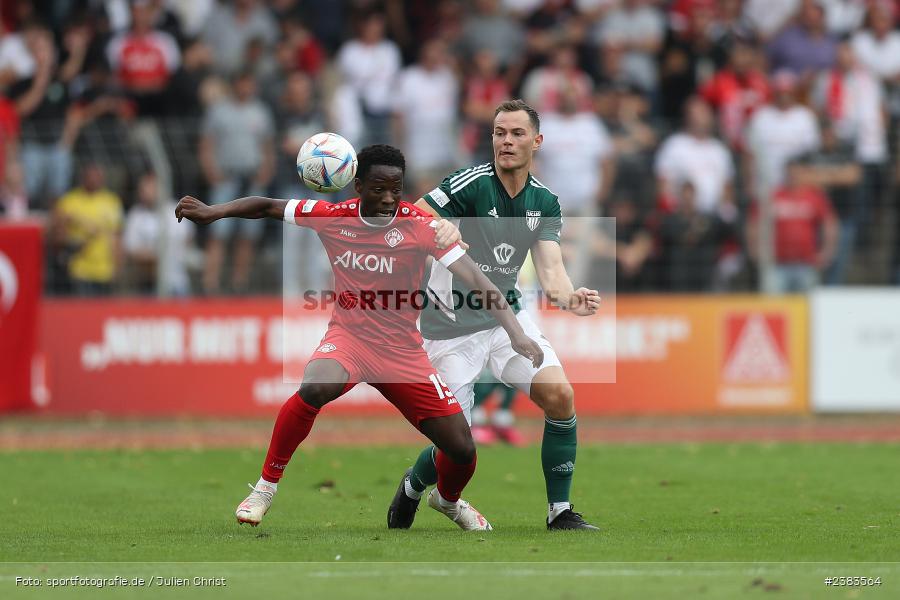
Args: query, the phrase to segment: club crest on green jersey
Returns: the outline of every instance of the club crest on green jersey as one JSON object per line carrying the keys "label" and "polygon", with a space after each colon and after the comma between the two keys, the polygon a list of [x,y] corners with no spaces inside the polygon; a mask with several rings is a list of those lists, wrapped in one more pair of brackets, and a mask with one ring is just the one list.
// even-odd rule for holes
{"label": "club crest on green jersey", "polygon": [[535,231],[540,223],[541,218],[542,214],[540,210],[526,210],[526,223],[530,231]]}

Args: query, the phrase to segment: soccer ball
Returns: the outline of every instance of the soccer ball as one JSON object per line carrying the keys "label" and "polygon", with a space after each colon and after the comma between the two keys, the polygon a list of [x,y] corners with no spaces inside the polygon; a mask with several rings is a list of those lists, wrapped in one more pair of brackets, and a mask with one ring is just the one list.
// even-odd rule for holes
{"label": "soccer ball", "polygon": [[343,137],[335,133],[325,132],[315,134],[305,141],[298,154],[296,164],[299,176],[306,186],[317,192],[336,192],[348,185],[355,178],[357,167],[357,157],[353,146]]}

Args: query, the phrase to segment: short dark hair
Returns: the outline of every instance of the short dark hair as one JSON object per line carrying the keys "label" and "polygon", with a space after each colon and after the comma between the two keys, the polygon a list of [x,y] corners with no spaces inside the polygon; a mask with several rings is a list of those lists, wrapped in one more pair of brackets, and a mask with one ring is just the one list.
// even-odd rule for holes
{"label": "short dark hair", "polygon": [[360,180],[364,179],[373,166],[380,165],[398,167],[405,173],[405,158],[402,152],[398,149],[392,146],[383,144],[378,144],[365,147],[357,155],[357,176]]}
{"label": "short dark hair", "polygon": [[521,99],[503,101],[496,109],[494,116],[495,119],[501,112],[512,112],[523,111],[527,113],[530,121],[536,133],[540,133],[540,118],[536,110]]}

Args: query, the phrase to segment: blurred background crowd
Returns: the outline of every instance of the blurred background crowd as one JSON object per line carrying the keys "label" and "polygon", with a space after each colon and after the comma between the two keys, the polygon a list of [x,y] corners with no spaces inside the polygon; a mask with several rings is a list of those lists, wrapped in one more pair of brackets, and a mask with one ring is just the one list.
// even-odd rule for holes
{"label": "blurred background crowd", "polygon": [[[178,196],[189,194],[214,203],[253,193],[285,198],[317,196],[301,186],[294,163],[301,142],[316,131],[338,131],[359,148],[370,143],[393,143],[407,153],[406,196],[412,201],[455,169],[491,160],[490,126],[497,103],[520,96],[541,112],[543,140],[535,175],[558,196],[566,216],[615,217],[616,282],[619,293],[759,290],[759,248],[771,247],[771,292],[802,292],[816,285],[900,284],[900,216],[897,179],[900,108],[900,3],[883,0],[3,0],[0,53],[0,219],[42,219],[48,251],[45,285],[50,294],[236,294],[277,292],[281,287],[283,226],[262,221],[224,222],[200,229],[168,217]],[[610,260],[610,243],[580,244],[592,261]],[[310,266],[310,285],[323,274]]]}

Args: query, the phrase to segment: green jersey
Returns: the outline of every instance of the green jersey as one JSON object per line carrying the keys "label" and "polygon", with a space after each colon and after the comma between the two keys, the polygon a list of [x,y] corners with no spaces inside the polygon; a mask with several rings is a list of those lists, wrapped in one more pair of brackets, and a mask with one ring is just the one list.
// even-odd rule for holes
{"label": "green jersey", "polygon": [[[522,308],[519,300],[521,293],[517,286],[518,274],[531,247],[539,240],[560,241],[561,213],[558,197],[530,174],[523,188],[514,198],[510,197],[495,173],[493,162],[457,171],[449,176],[436,188],[422,198],[444,218],[457,220],[463,239],[469,245],[468,254],[483,272],[506,297],[517,313]],[[434,263],[428,284],[429,296],[441,309],[423,311],[420,322],[421,334],[427,339],[449,339],[495,327],[498,322],[476,301],[469,301],[473,296],[461,282],[455,281],[449,271],[441,265]]]}

